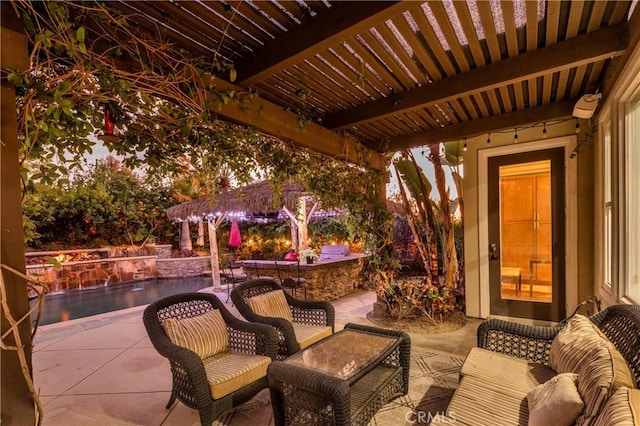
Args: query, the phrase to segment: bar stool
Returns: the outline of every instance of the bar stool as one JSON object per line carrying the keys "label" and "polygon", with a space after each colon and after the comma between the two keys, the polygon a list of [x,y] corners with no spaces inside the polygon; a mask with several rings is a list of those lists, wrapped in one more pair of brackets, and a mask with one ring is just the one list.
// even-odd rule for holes
{"label": "bar stool", "polygon": [[[261,275],[260,273],[260,269],[258,268],[258,264],[259,263],[255,262],[253,264],[254,271],[255,269],[256,278],[259,279],[273,279],[273,277],[266,275]],[[244,263],[248,265],[248,262],[245,261]]]}
{"label": "bar stool", "polygon": [[[300,289],[304,290],[304,295],[305,301],[307,298],[307,289],[305,284],[306,280],[300,276],[300,262],[298,259],[295,264],[284,264],[278,265],[278,262],[275,262],[276,270],[282,287],[290,289],[293,297],[296,298],[297,290]],[[294,271],[295,267],[295,272],[294,276],[285,276],[284,279],[280,271]]]}
{"label": "bar stool", "polygon": [[248,280],[248,276],[244,272],[240,273],[234,273],[234,270],[232,262],[225,260],[221,262],[221,276],[225,281],[227,285],[227,298],[225,303],[229,301],[231,292],[236,284],[244,282]]}

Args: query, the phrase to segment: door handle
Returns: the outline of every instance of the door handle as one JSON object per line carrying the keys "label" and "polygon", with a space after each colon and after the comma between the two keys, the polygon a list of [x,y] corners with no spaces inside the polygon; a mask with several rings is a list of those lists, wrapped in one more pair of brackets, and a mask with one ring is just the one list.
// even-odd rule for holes
{"label": "door handle", "polygon": [[496,243],[490,243],[489,246],[489,260],[499,260],[498,247]]}

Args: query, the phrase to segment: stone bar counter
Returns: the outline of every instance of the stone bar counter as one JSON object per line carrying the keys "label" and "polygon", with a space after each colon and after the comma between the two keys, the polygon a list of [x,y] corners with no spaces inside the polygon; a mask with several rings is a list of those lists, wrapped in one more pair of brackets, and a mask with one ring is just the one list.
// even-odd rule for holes
{"label": "stone bar counter", "polygon": [[[368,255],[356,253],[338,259],[324,260],[317,260],[312,264],[307,264],[304,260],[300,262],[300,276],[305,279],[305,283],[307,290],[307,300],[322,300],[327,301],[334,300],[352,293],[353,289],[360,284],[360,273],[362,266]],[[296,277],[296,262],[288,261],[258,260],[242,260],[242,266],[249,278],[253,278],[269,276],[279,283],[278,269],[282,278],[290,277]],[[304,298],[304,290],[298,290],[296,298]]]}

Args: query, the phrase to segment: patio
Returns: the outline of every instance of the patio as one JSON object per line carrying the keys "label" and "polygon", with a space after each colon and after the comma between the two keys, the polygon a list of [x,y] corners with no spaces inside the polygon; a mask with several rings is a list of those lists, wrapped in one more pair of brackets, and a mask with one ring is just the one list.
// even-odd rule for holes
{"label": "patio", "polygon": [[[75,19],[87,10],[74,11],[63,35],[79,69],[94,72],[83,62],[99,63],[115,82],[120,78],[129,91],[189,106],[189,112],[158,126],[158,114],[149,115],[146,128],[173,132],[166,152],[152,152],[152,160],[173,161],[172,152],[201,158],[181,133],[200,140],[191,123],[205,119],[230,132],[236,125],[249,126],[266,135],[259,144],[235,144],[243,149],[271,147],[276,139],[298,149],[308,149],[324,158],[366,166],[380,173],[369,187],[377,188],[386,177],[386,154],[458,140],[464,142],[465,191],[465,291],[467,316],[485,318],[496,314],[554,320],[549,311],[533,315],[529,305],[501,311],[491,304],[492,285],[499,285],[499,251],[486,219],[498,209],[488,202],[490,173],[498,167],[492,159],[510,156],[513,164],[525,164],[532,156],[556,149],[567,173],[558,180],[555,227],[562,249],[553,254],[557,297],[553,297],[555,319],[561,318],[589,296],[598,295],[604,304],[639,303],[637,218],[638,192],[629,182],[637,181],[640,68],[640,8],[632,0],[593,2],[514,1],[496,2],[370,2],[367,8],[352,2],[133,2],[108,2],[99,12],[115,18],[111,21]],[[170,410],[163,409],[169,390],[167,363],[152,352],[140,320],[141,307],[129,311],[43,328],[35,343],[33,371],[45,403],[46,424],[186,424],[196,422],[195,413],[178,404]],[[49,25],[46,18],[33,36],[20,21],[18,6],[41,13],[40,2],[2,2],[2,67],[28,73],[31,58],[50,57],[58,43],[33,43]],[[2,205],[17,206],[21,200],[20,152],[26,134],[15,112],[18,73],[2,82],[2,126]],[[2,351],[2,423],[32,424],[33,408],[16,354]],[[24,270],[23,225],[21,209],[2,209],[2,264]],[[414,348],[462,356],[475,341],[471,330],[450,336],[415,336]],[[52,153],[64,153],[78,135],[71,133],[54,139],[44,128],[69,128],[46,107],[40,109],[44,122],[30,135],[44,139]],[[7,307],[19,317],[29,308],[23,281],[13,275],[7,279]],[[370,305],[358,297],[342,309],[336,304],[341,325],[354,315],[362,322]],[[74,116],[69,105],[101,111],[81,97],[90,91],[77,90],[58,116]],[[127,123],[117,122],[116,134],[105,110],[105,143],[120,144],[118,133]],[[146,138],[129,138],[126,147],[135,153],[146,150]],[[120,109],[122,96],[111,95],[112,84],[100,89]],[[32,44],[54,46],[46,55],[32,54]],[[19,330],[22,341],[28,343],[29,325],[24,321]],[[244,159],[230,161],[238,172],[247,168]],[[67,91],[52,83],[49,97]],[[238,425],[248,409],[232,419]],[[593,105],[586,110],[576,107],[587,102]],[[528,290],[531,297],[534,283],[530,277]],[[32,355],[26,344],[27,365]]]}
{"label": "patio", "polygon": [[[147,337],[141,318],[144,306],[123,310],[42,327],[35,340],[33,363],[34,379],[44,405],[44,425],[82,424],[87,425],[199,425],[198,412],[178,403],[168,410],[164,408],[170,394],[171,380],[168,362],[155,351]],[[459,367],[464,357],[476,343],[476,330],[481,320],[471,319],[466,326],[454,332],[430,335],[412,335],[412,369],[409,395],[398,399],[381,410],[371,424],[410,424],[411,412],[427,406],[442,409],[446,406],[450,390],[457,384]],[[262,425],[273,424],[269,394],[266,389],[245,404],[222,415],[214,424],[247,425]],[[371,325],[366,316],[375,300],[375,292],[359,292],[332,302],[336,310],[336,330],[342,329],[345,324],[351,322]],[[221,300],[226,300],[226,289],[217,294]],[[229,301],[226,305],[233,313],[238,314]]]}

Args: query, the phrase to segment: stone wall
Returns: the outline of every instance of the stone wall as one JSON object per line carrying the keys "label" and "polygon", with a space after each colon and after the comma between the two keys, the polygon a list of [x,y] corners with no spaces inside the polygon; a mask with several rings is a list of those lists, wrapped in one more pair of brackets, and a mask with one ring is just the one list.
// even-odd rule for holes
{"label": "stone wall", "polygon": [[[360,284],[360,273],[363,268],[359,259],[350,259],[339,262],[335,262],[324,264],[321,262],[311,265],[301,265],[300,272],[300,276],[305,279],[305,284],[307,288],[307,300],[321,300],[328,301],[335,300],[352,293],[356,287]],[[265,262],[259,265],[259,271],[260,277],[271,276],[279,283],[279,276],[274,263],[273,267]],[[244,266],[245,272],[251,278],[257,278],[256,268],[248,264]],[[280,276],[283,280],[286,277],[295,277],[296,273],[295,267],[284,272],[281,267]],[[297,294],[297,298],[304,298],[304,291],[299,290]]]}
{"label": "stone wall", "polygon": [[60,268],[56,268],[51,265],[26,265],[27,275],[32,278],[48,284],[51,292],[65,291],[71,289],[104,286],[124,282],[157,278],[158,274],[156,266],[156,256],[146,256],[142,257],[120,258],[62,263]]}
{"label": "stone wall", "polygon": [[155,252],[158,258],[161,259],[167,258],[171,258],[172,252],[172,246],[171,244],[167,244],[165,245],[156,245],[155,248]]}
{"label": "stone wall", "polygon": [[156,264],[157,264],[158,278],[168,278],[192,276],[199,276],[204,274],[204,272],[210,268],[210,261],[209,257],[186,257],[184,258],[166,258],[164,259],[158,258]]}

